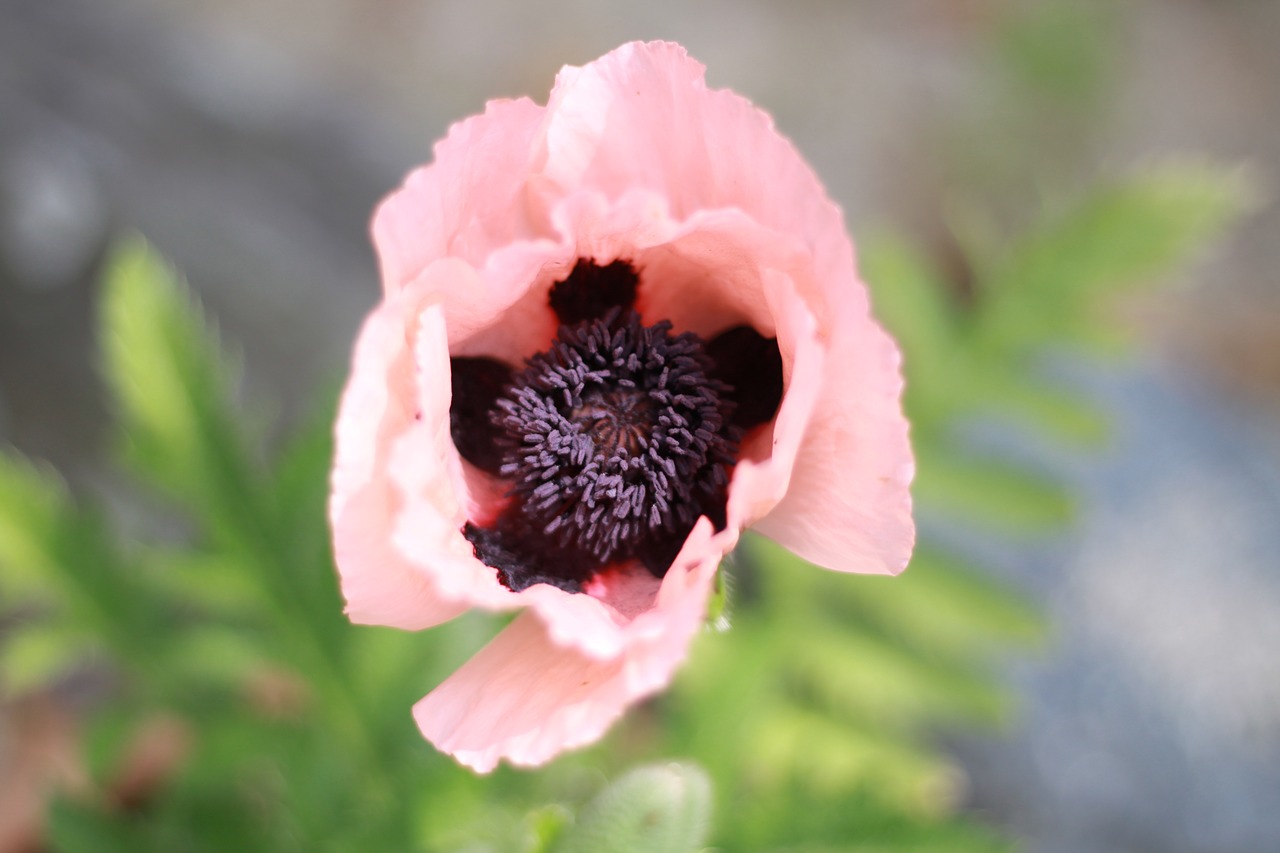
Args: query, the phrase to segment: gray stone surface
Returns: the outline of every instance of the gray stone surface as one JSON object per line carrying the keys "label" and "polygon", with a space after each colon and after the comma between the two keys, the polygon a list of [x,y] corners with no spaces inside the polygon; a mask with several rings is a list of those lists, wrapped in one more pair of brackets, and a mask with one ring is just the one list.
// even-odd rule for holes
{"label": "gray stone surface", "polygon": [[1257,412],[1158,363],[1110,376],[1094,366],[1083,379],[1116,416],[1114,444],[1102,459],[1077,459],[1069,475],[1084,497],[1081,523],[1068,542],[1034,560],[1003,561],[1048,607],[1054,628],[1045,657],[1011,664],[1010,674],[1023,697],[1022,714],[1005,739],[966,740],[959,749],[971,776],[974,806],[999,817],[1031,841],[1030,849],[1047,853],[1237,853],[1280,849],[1280,607],[1280,440],[1265,426],[1276,413]]}
{"label": "gray stone surface", "polygon": [[78,0],[14,0],[0,7],[0,332],[0,396],[8,440],[75,470],[95,443],[101,422],[92,367],[92,289],[108,238],[135,229],[175,260],[252,365],[249,390],[289,408],[340,374],[358,319],[377,298],[376,274],[367,238],[367,214],[379,196],[398,181],[409,154],[395,154],[394,135],[357,103],[343,100],[257,60],[210,50],[208,39],[133,9]]}

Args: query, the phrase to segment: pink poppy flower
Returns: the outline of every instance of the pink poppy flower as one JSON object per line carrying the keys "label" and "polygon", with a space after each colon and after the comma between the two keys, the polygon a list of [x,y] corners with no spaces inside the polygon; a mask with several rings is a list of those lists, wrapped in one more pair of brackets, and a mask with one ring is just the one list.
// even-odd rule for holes
{"label": "pink poppy flower", "polygon": [[384,284],[384,299],[364,323],[337,423],[330,515],[343,592],[352,621],[418,630],[476,608],[523,611],[504,631],[413,709],[425,738],[477,771],[489,771],[501,759],[530,766],[597,739],[630,703],[665,687],[703,621],[719,562],[749,525],[820,566],[843,571],[897,573],[907,562],[915,538],[908,487],[914,468],[900,403],[899,353],[871,316],[840,213],[807,165],[761,111],[733,92],[705,88],[703,67],[671,43],[631,43],[582,68],[564,67],[545,108],[526,99],[491,101],[483,114],[458,123],[436,147],[434,164],[416,170],[378,209],[372,226]]}

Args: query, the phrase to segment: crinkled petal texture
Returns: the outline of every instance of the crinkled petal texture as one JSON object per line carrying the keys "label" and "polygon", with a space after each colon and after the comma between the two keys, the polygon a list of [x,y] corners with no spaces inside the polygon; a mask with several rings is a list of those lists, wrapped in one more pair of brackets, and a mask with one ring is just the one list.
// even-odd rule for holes
{"label": "crinkled petal texture", "polygon": [[[482,772],[502,759],[532,765],[597,739],[628,705],[666,685],[701,623],[720,559],[750,524],[813,563],[837,570],[896,573],[906,565],[915,538],[908,488],[914,468],[901,407],[899,356],[895,345],[871,317],[841,214],[793,147],[776,132],[769,117],[732,92],[706,89],[702,67],[672,43],[631,43],[582,68],[564,68],[545,109],[526,100],[490,102],[484,114],[455,125],[436,149],[434,163],[416,171],[380,206],[372,226],[384,282],[384,298],[361,332],[339,416],[330,512],[342,585],[352,620],[419,630],[476,606],[491,610],[527,609],[491,643],[417,705],[414,715],[427,739]],[[604,567],[577,595],[541,583],[515,594],[476,558],[461,530],[468,521],[483,526],[499,515],[506,486],[461,459],[450,438],[450,356],[486,356],[514,365],[548,346],[558,326],[547,293],[582,258],[630,261],[641,274],[636,306],[646,324],[665,320],[706,337],[746,324],[779,343],[785,390],[775,418],[745,436],[729,487],[726,527],[717,533],[703,517],[661,581],[633,564]]]}

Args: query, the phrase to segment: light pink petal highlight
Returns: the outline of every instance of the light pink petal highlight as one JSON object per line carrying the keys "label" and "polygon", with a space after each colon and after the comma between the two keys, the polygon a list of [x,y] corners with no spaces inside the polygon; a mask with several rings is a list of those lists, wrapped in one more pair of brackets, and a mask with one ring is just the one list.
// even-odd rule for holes
{"label": "light pink petal highlight", "polygon": [[914,544],[915,531],[909,487],[914,471],[907,424],[901,410],[900,356],[893,342],[871,318],[846,315],[834,325],[817,402],[798,453],[787,494],[773,511],[756,525],[759,530],[802,557],[824,567],[847,571],[894,574],[906,567]]}
{"label": "light pink petal highlight", "polygon": [[565,68],[557,78],[533,164],[547,181],[568,191],[595,188],[611,199],[637,189],[650,189],[665,199],[672,216],[680,221],[707,209],[738,208],[766,227],[800,236],[827,235],[833,217],[838,218],[819,181],[788,140],[778,133],[770,117],[744,98],[728,90],[710,90],[704,83],[704,66],[689,57],[681,45],[664,42],[628,43],[583,68]]}
{"label": "light pink petal highlight", "polygon": [[563,751],[596,741],[636,696],[626,683],[624,660],[600,661],[552,644],[542,621],[532,612],[525,612],[471,659],[415,706],[414,716],[424,736],[437,747],[478,772],[490,772],[503,757],[516,765],[535,766]]}
{"label": "light pink petal highlight", "polygon": [[350,618],[356,622],[388,625],[409,629],[421,629],[449,619],[466,609],[466,602],[440,599],[431,583],[392,546],[392,531],[403,505],[387,474],[393,446],[413,424],[415,368],[406,338],[415,306],[406,297],[388,301],[368,317],[357,341],[351,378],[342,398],[335,431],[336,446],[329,511],[334,537],[335,557]]}
{"label": "light pink petal highlight", "polygon": [[771,427],[759,430],[745,438],[730,486],[727,511],[730,523],[743,528],[753,525],[773,511],[791,487],[792,472],[820,393],[820,379],[827,361],[827,350],[818,335],[818,322],[806,304],[796,296],[794,281],[777,271],[766,271],[763,298],[773,315],[784,369],[784,396]]}
{"label": "light pink petal highlight", "polygon": [[412,424],[393,444],[388,460],[389,478],[397,492],[400,510],[389,531],[395,550],[424,577],[439,600],[500,610],[516,606],[513,594],[498,583],[493,569],[476,560],[472,547],[461,531],[468,518],[468,504],[475,496],[470,494],[460,458],[453,443],[450,430],[451,376],[443,307],[433,303],[422,311],[414,341],[416,415]]}
{"label": "light pink petal highlight", "polygon": [[543,116],[544,108],[527,99],[490,101],[484,113],[454,124],[445,139],[436,144],[434,163],[411,172],[402,187],[383,201],[376,211],[371,230],[381,265],[384,290],[389,295],[407,286],[434,260],[454,255],[479,267],[490,252],[514,241],[537,237],[538,226],[525,214],[524,196],[531,142]]}
{"label": "light pink petal highlight", "polygon": [[630,641],[616,658],[602,660],[558,644],[537,611],[526,611],[469,661],[415,706],[414,715],[426,739],[478,772],[490,772],[502,758],[524,767],[543,763],[563,751],[596,742],[629,705],[665,687],[702,622],[720,556],[736,542],[736,535],[713,535],[705,518],[698,526],[663,582],[652,608],[635,617],[626,627]]}

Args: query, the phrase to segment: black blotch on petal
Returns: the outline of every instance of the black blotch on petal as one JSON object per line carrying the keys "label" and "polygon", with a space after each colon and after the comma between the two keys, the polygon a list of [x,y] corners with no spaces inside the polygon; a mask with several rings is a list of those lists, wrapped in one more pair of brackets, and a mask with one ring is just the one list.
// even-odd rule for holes
{"label": "black blotch on petal", "polygon": [[783,378],[782,361],[776,338],[765,338],[748,325],[731,328],[711,340],[705,350],[715,364],[711,375],[732,388],[727,395],[736,405],[731,416],[731,424],[746,431],[772,419],[778,410],[783,394]]}
{"label": "black blotch on petal", "polygon": [[544,583],[571,593],[582,593],[581,585],[589,578],[594,567],[588,564],[583,556],[563,551],[547,541],[518,517],[519,513],[508,512],[494,528],[482,528],[468,522],[461,531],[471,544],[476,558],[496,570],[499,581],[514,592],[520,592],[536,584]]}
{"label": "black blotch on petal", "polygon": [[[719,533],[727,527],[727,483],[725,483],[716,498],[703,506],[703,513],[712,523],[714,532]],[[735,441],[740,440],[740,436],[736,436]],[[687,538],[687,534],[680,540]]]}
{"label": "black blotch on petal", "polygon": [[603,317],[612,309],[620,309],[623,314],[634,305],[638,283],[638,273],[628,261],[616,260],[604,266],[597,265],[593,259],[583,258],[578,260],[568,277],[554,284],[549,295],[549,303],[561,324],[570,325]]}
{"label": "black blotch on petal", "polygon": [[496,443],[500,429],[491,422],[490,413],[512,378],[513,370],[505,364],[494,359],[481,357],[456,357],[451,359],[451,376],[452,398],[450,413],[451,436],[462,458],[489,474],[498,475],[502,464],[502,454]]}
{"label": "black blotch on petal", "polygon": [[693,527],[693,523],[686,523],[679,526],[671,535],[646,541],[641,544],[636,553],[636,559],[656,578],[663,579],[674,562]]}

